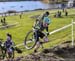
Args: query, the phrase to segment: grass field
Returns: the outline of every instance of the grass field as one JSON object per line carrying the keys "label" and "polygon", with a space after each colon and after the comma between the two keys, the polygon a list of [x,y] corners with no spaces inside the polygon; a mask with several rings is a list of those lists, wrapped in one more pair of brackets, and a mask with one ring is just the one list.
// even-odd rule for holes
{"label": "grass field", "polygon": [[[36,19],[30,18],[32,16],[39,15],[46,11],[46,10],[40,10],[39,11],[25,12],[22,17],[22,19],[19,18],[19,15],[11,16],[7,16],[6,18],[7,22],[13,24],[17,22],[18,23],[17,26],[14,26],[7,29],[0,29],[0,38],[3,38],[5,42],[6,38],[6,33],[10,32],[8,33],[12,34],[13,40],[17,46],[17,44],[20,44],[24,42],[24,39],[28,31],[32,29],[33,24],[35,20]],[[69,24],[70,24],[72,19],[75,19],[75,12],[74,14],[75,10],[74,8],[72,9],[68,9],[68,13],[69,15],[68,16],[64,16],[64,14],[62,11],[62,18],[54,18],[53,16],[56,11],[57,13],[57,9],[55,10],[47,10],[48,11],[51,13],[49,17],[50,17],[52,21],[49,27],[49,30],[50,32],[57,29]],[[49,35],[49,41],[51,42],[44,44],[45,49],[46,48],[49,48],[59,44],[63,42],[64,41],[72,40],[71,39],[71,27],[70,27],[66,29],[56,33],[52,35]],[[23,54],[20,55],[24,55],[25,54],[26,55],[33,52],[33,48],[32,50],[28,50],[23,47],[25,46],[20,46],[21,49],[23,49]],[[75,35],[75,24],[74,26],[74,37]],[[43,50],[41,48],[38,50]],[[16,54],[17,56],[19,55],[17,54]],[[1,16],[0,19],[2,18]]]}

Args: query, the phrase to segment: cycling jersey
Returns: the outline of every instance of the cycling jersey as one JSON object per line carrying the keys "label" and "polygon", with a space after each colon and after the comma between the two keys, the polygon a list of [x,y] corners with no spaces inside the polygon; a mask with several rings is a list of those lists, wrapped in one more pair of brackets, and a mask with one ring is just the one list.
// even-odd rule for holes
{"label": "cycling jersey", "polygon": [[5,42],[5,46],[6,48],[10,48],[13,44],[11,40],[10,42],[9,40]]}

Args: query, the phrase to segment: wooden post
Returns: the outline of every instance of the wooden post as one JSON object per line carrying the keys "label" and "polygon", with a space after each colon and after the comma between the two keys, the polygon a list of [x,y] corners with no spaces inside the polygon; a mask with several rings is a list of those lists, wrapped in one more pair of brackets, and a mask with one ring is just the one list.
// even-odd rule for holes
{"label": "wooden post", "polygon": [[73,32],[74,34],[73,29],[73,19],[72,21],[72,46],[74,46],[74,37]]}

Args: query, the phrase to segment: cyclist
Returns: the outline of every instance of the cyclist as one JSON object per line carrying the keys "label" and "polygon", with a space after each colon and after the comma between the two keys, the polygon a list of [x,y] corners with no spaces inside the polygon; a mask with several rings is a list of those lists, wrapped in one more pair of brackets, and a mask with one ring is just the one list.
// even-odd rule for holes
{"label": "cyclist", "polygon": [[48,34],[49,34],[48,30],[48,26],[50,23],[50,19],[48,18],[49,12],[46,12],[43,16],[41,20],[37,19],[36,18],[36,22],[34,24],[34,28],[36,29],[34,34],[36,38],[37,43],[35,48],[34,52],[37,52],[38,49],[43,42],[39,42],[39,38],[40,38],[44,40],[44,42],[48,42],[48,40],[47,36],[44,36],[46,35],[42,32],[45,28]]}
{"label": "cyclist", "polygon": [[[12,38],[11,34],[7,33],[7,39],[4,44],[4,45],[6,49],[6,51],[8,54],[12,54],[13,50],[13,48],[12,48],[14,44],[13,45]],[[9,58],[10,58],[10,57],[9,56]]]}

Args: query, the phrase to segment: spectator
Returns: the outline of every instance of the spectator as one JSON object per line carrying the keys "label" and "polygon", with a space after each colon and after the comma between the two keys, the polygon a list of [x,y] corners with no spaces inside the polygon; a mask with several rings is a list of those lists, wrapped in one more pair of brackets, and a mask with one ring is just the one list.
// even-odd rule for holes
{"label": "spectator", "polygon": [[22,14],[20,14],[20,20],[22,18]]}
{"label": "spectator", "polygon": [[6,18],[4,16],[3,21],[5,24],[6,22]]}
{"label": "spectator", "polygon": [[68,13],[66,9],[65,12],[65,16],[68,16]]}
{"label": "spectator", "polygon": [[3,19],[1,19],[1,23],[3,23]]}

